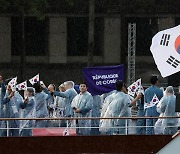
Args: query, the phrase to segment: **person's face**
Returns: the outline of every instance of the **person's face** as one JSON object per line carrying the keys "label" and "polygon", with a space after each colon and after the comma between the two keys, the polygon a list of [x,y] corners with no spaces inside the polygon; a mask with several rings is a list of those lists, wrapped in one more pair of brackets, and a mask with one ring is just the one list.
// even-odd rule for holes
{"label": "person's face", "polygon": [[66,90],[70,88],[70,85],[66,83],[67,84],[64,84],[65,91]]}
{"label": "person's face", "polygon": [[81,93],[85,93],[87,91],[87,87],[86,84],[80,84],[80,87],[79,88]]}
{"label": "person's face", "polygon": [[4,81],[3,80],[3,78],[0,74],[0,82]]}
{"label": "person's face", "polygon": [[28,91],[24,91],[24,98],[29,97],[30,97],[30,92]]}
{"label": "person's face", "polygon": [[12,92],[12,89],[10,85],[7,85],[7,90],[9,94]]}
{"label": "person's face", "polygon": [[65,92],[65,87],[59,87],[59,91],[61,92]]}
{"label": "person's face", "polygon": [[48,91],[51,92],[55,91],[54,90],[54,87],[51,85],[48,86]]}

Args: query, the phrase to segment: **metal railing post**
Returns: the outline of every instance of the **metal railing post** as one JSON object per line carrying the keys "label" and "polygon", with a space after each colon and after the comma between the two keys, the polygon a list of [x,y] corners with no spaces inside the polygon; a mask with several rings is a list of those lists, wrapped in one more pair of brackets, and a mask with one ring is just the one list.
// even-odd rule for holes
{"label": "metal railing post", "polygon": [[67,129],[69,124],[67,123],[70,121],[66,120],[66,127]]}
{"label": "metal railing post", "polygon": [[9,137],[9,120],[7,120],[7,137]]}
{"label": "metal railing post", "polygon": [[128,119],[126,119],[125,122],[125,133],[127,136],[128,132],[128,121],[127,123]]}

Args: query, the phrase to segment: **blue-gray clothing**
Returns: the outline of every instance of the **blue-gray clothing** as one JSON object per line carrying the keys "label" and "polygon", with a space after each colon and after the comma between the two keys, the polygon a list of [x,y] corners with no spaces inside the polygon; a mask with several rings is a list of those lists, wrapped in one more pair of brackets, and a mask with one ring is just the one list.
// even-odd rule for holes
{"label": "blue-gray clothing", "polygon": [[[5,107],[4,106],[6,105],[3,105],[3,99],[5,95],[6,91],[6,88],[4,83],[0,83],[0,117],[3,118],[5,117]],[[0,121],[0,128],[2,128],[6,127],[5,126],[5,121]],[[3,130],[1,129],[0,132],[0,136],[5,136],[5,130]]]}
{"label": "blue-gray clothing", "polygon": [[[19,112],[20,108],[20,104],[23,103],[23,99],[19,93],[17,92],[15,92],[13,97],[10,99],[8,98],[8,94],[7,92],[3,100],[3,104],[7,105],[4,107],[6,107],[5,112],[6,110],[6,116],[4,117],[9,118],[19,118],[20,116]],[[16,120],[10,120],[9,123],[9,127],[12,128],[19,128],[20,121]],[[17,129],[10,129],[9,132],[9,136],[19,136],[19,130]]]}
{"label": "blue-gray clothing", "polygon": [[[151,86],[147,89],[145,91],[145,103],[150,103],[155,93],[156,95],[157,96],[159,100],[163,97],[163,91],[157,87],[153,85]],[[158,120],[156,119],[146,119],[146,134],[151,135],[149,134],[154,134],[154,128],[152,127],[147,127],[150,126],[154,126],[156,121]],[[156,106],[152,106],[154,107],[148,108],[145,110],[145,116],[159,116],[159,114],[156,110]]]}
{"label": "blue-gray clothing", "polygon": [[[177,112],[175,112],[176,96],[174,95],[170,95],[172,96],[168,96],[164,97],[164,100],[163,98],[161,104],[160,109],[163,114],[163,116],[178,116]],[[176,133],[177,132],[177,128],[178,120],[177,118],[171,118],[169,119],[163,119],[162,122],[162,126],[164,127],[163,134],[168,134],[172,135]],[[175,126],[173,127],[166,127],[168,126]]]}
{"label": "blue-gray clothing", "polygon": [[74,88],[70,88],[69,90],[68,88],[65,92],[61,92],[55,91],[54,94],[55,96],[59,96],[65,98],[65,104],[66,104],[65,108],[65,112],[64,113],[65,117],[69,117],[73,116],[73,111],[71,107],[71,105],[72,101],[77,94],[77,93]]}
{"label": "blue-gray clothing", "polygon": [[[93,104],[92,113],[92,117],[100,117],[100,113],[101,103],[101,99],[99,95],[95,95],[94,97],[93,95]],[[99,127],[100,120],[98,119],[96,120],[92,120],[92,122],[91,126],[94,127]],[[100,134],[99,133],[99,129],[97,128],[92,128],[91,130],[91,134],[94,135]]]}
{"label": "blue-gray clothing", "polygon": [[[114,97],[113,101],[112,101],[108,107],[104,116],[105,117],[129,117],[131,115],[129,105],[130,105],[130,101],[129,96],[122,92],[120,92],[118,91]],[[105,130],[108,132],[110,133],[108,134],[125,134],[125,121],[127,120],[121,119],[114,119],[110,120],[106,120],[104,125],[101,126],[106,127],[124,127],[122,128],[111,128]]]}
{"label": "blue-gray clothing", "polygon": [[[23,110],[23,113],[22,114],[23,118],[35,118],[35,103],[33,95],[32,97],[27,98],[29,99],[27,103],[24,103],[20,104],[20,108],[24,109]],[[23,129],[24,128],[30,128],[34,127],[34,121],[30,120],[23,120],[20,125],[20,128],[23,127],[21,131],[20,130],[20,135],[23,136],[32,136],[32,129]]]}
{"label": "blue-gray clothing", "polygon": [[[71,107],[74,108],[80,109],[80,112],[78,113],[74,113],[74,117],[91,117],[92,115],[93,99],[93,98],[89,92],[85,92],[84,94],[80,94],[76,95],[72,102]],[[78,128],[77,130],[77,134],[82,135],[90,135],[91,129],[91,120],[87,119],[89,120],[77,120],[76,123],[76,127],[90,127],[88,128]]]}
{"label": "blue-gray clothing", "polygon": [[45,93],[49,96],[46,97],[47,105],[47,106],[52,107],[53,107],[54,103],[54,99],[53,95],[49,92],[47,88],[44,88],[43,92],[44,90],[44,94]]}
{"label": "blue-gray clothing", "polygon": [[0,83],[0,117],[4,118],[2,117],[4,117],[3,110],[3,103],[2,102],[6,92],[6,88],[4,83]]}
{"label": "blue-gray clothing", "polygon": [[102,107],[106,98],[110,95],[117,92],[115,91],[117,90],[113,90],[107,93],[105,93],[100,96],[101,100],[101,107]]}
{"label": "blue-gray clothing", "polygon": [[[44,88],[44,91],[47,95],[46,99],[47,105],[49,116],[49,117],[53,117],[53,116],[54,112],[53,114],[54,110],[54,106],[55,108],[54,103],[54,96],[49,92],[47,88]],[[50,120],[49,122],[51,123]],[[49,125],[49,124],[48,123],[48,125]]]}
{"label": "blue-gray clothing", "polygon": [[115,96],[117,91],[114,91],[114,92],[110,94],[110,95],[106,97],[102,105],[101,113],[101,117],[104,117],[104,115],[110,103],[113,101],[114,97]]}
{"label": "blue-gray clothing", "polygon": [[[136,105],[138,109],[137,113],[137,117],[144,117],[145,116],[144,107],[144,98],[142,101],[142,98],[136,102]],[[137,119],[136,125],[139,126],[136,128],[136,132],[139,136],[139,134],[145,134],[145,128],[144,127],[140,127],[141,126],[145,126],[145,121],[147,120],[143,119]]]}
{"label": "blue-gray clothing", "polygon": [[[115,95],[116,95],[116,91],[113,91],[115,92],[106,97],[102,106],[101,113],[100,117],[103,118],[105,116],[106,110],[107,110],[109,105],[113,100]],[[107,133],[106,128],[103,127],[104,123],[108,120],[101,119],[103,120],[100,120],[100,125],[99,126],[100,128],[99,129],[101,133],[102,134],[106,134]]]}
{"label": "blue-gray clothing", "polygon": [[65,98],[64,98],[57,96],[56,97],[56,102],[55,100],[56,105],[55,105],[57,109],[58,110],[61,112],[57,112],[57,117],[64,117],[64,113],[66,105],[65,102]]}
{"label": "blue-gray clothing", "polygon": [[[48,95],[43,92],[39,92],[41,93],[36,93],[34,97],[35,103],[35,114],[36,118],[47,118],[48,116],[47,101],[46,102]],[[47,121],[44,121],[40,120],[35,122],[35,127],[47,127]]]}
{"label": "blue-gray clothing", "polygon": [[[65,98],[57,96],[56,95],[55,102],[55,116],[59,118],[62,118],[66,115],[64,115],[66,105],[65,102]],[[59,120],[58,122],[58,126],[62,127],[66,127],[67,124],[65,120]]]}

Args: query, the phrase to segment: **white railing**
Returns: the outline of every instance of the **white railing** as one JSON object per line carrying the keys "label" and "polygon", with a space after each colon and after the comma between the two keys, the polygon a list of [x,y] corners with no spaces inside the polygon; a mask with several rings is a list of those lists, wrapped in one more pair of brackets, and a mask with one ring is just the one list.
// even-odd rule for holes
{"label": "white railing", "polygon": [[[10,128],[9,126],[9,122],[13,120],[17,120],[24,121],[22,120],[45,121],[51,121],[66,120],[66,126],[64,127],[40,127],[43,128],[75,128],[73,129],[82,128],[95,128],[99,129],[100,128],[99,126],[93,127],[77,127],[74,125],[70,125],[71,122],[75,120],[109,120],[120,119],[125,120],[125,126],[112,127],[104,127],[110,129],[114,129],[119,128],[117,129],[124,128],[125,130],[125,135],[128,135],[128,129],[133,128],[138,128],[155,127],[153,126],[136,126],[128,125],[128,121],[130,120],[145,119],[167,119],[178,118],[179,122],[180,121],[179,116],[170,116],[166,117],[116,117],[106,118],[92,117],[74,118],[75,117],[69,118],[0,118],[1,123],[3,120],[6,124],[6,127],[0,127],[0,130],[6,130],[6,134],[7,138],[9,135],[9,131],[11,130],[28,129],[32,129],[37,127],[14,128]],[[180,127],[180,125],[175,125],[177,126],[165,126],[168,127]]]}

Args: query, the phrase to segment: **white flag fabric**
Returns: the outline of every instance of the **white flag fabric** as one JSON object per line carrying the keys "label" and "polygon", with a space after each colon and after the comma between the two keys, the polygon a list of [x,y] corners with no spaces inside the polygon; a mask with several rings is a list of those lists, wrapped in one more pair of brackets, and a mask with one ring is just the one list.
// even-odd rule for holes
{"label": "white flag fabric", "polygon": [[154,59],[158,69],[163,77],[166,77],[180,71],[180,25],[177,26],[169,29],[168,29],[158,32],[152,39],[152,43],[150,49],[152,53]]}
{"label": "white flag fabric", "polygon": [[137,93],[136,91],[137,94],[142,93],[144,96],[144,89],[141,83],[141,78],[136,81],[137,89]]}
{"label": "white flag fabric", "polygon": [[17,78],[16,76],[15,78],[11,79],[8,84],[9,85],[11,86],[12,91],[15,91],[16,90]]}
{"label": "white flag fabric", "polygon": [[27,90],[27,81],[25,81],[21,83],[17,85],[16,84],[16,88],[18,88],[18,90]]}
{"label": "white flag fabric", "polygon": [[37,75],[30,79],[29,82],[33,85],[39,81],[39,74],[37,74]]}
{"label": "white flag fabric", "polygon": [[142,86],[141,83],[141,78],[137,80],[136,83],[137,87],[140,88]]}
{"label": "white flag fabric", "polygon": [[136,93],[138,95],[140,93],[144,95],[144,87],[143,89],[142,84],[138,89]]}
{"label": "white flag fabric", "polygon": [[142,86],[141,82],[141,78],[139,79],[128,87],[127,90],[128,88],[128,93],[129,95],[134,97],[135,93],[138,94],[138,93],[142,93],[144,96],[144,88]]}
{"label": "white flag fabric", "polygon": [[144,109],[149,108],[155,106],[158,102],[159,104],[159,100],[157,96],[156,95],[155,93],[150,103],[145,103],[144,105]]}
{"label": "white flag fabric", "polygon": [[134,97],[135,94],[138,87],[137,86],[136,82],[132,83],[127,89],[128,89],[128,93],[129,95]]}

